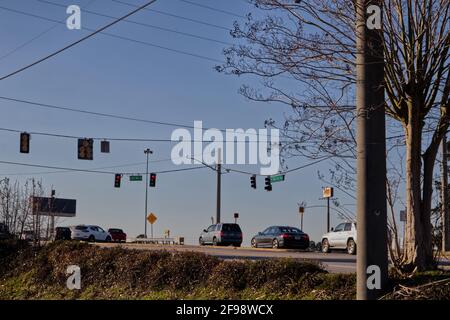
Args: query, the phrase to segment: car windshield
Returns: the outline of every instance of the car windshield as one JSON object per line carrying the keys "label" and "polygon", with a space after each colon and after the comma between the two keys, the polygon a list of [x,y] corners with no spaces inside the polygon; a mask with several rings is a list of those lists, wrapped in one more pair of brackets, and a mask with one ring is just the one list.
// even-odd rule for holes
{"label": "car windshield", "polygon": [[87,226],[76,226],[75,229],[78,230],[87,230]]}
{"label": "car windshield", "polygon": [[109,232],[112,233],[121,233],[124,232],[120,229],[109,229]]}
{"label": "car windshield", "polygon": [[280,227],[280,231],[283,233],[296,233],[298,234],[303,233],[300,229],[289,227]]}
{"label": "car windshield", "polygon": [[222,227],[222,231],[235,232],[241,232],[241,230],[239,226],[240,225],[234,224],[224,224]]}

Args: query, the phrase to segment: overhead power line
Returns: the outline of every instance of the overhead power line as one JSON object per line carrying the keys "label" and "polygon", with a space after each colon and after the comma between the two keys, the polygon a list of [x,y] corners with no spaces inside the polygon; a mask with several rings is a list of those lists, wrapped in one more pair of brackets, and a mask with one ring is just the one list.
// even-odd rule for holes
{"label": "overhead power line", "polygon": [[58,110],[62,111],[66,111],[91,115],[110,118],[124,120],[146,123],[175,127],[178,127],[195,129],[195,127],[193,126],[177,123],[157,121],[120,115],[90,111],[81,109],[63,106],[59,106],[51,104],[36,102],[28,100],[12,98],[10,97],[0,96],[1,101],[2,100],[21,103],[30,106]]}
{"label": "overhead power line", "polygon": [[[328,156],[304,165],[288,170],[274,174],[275,175],[281,175],[300,170],[306,168],[324,161],[334,157],[337,157],[335,156]],[[239,173],[252,176],[266,176],[257,173],[239,170],[234,169],[224,168],[225,171]]]}
{"label": "overhead power line", "polygon": [[[22,45],[17,46],[13,49],[1,56],[0,55],[0,60],[2,60],[15,53],[23,48],[27,46],[31,43],[40,38],[44,35],[56,28],[60,23],[65,23],[65,18],[64,20],[54,24],[49,28],[46,29],[30,39],[21,44]],[[96,0],[92,0],[84,7],[88,7],[93,4]]]}
{"label": "overhead power line", "polygon": [[86,40],[103,31],[125,19],[129,17],[147,7],[155,2],[157,0],[152,0],[137,8],[129,13],[97,30],[82,38],[54,52],[23,67],[4,76],[0,77],[0,81],[4,80],[8,78],[26,70],[55,56],[64,51],[69,49],[74,46]]}
{"label": "overhead power line", "polygon": [[[90,111],[83,109],[76,108],[64,106],[59,106],[51,104],[42,103],[33,101],[2,96],[0,96],[0,100],[21,103],[28,106],[42,108],[71,112],[92,115],[102,117],[124,120],[153,124],[174,127],[193,129],[201,129],[195,126],[177,123],[151,120],[120,115]],[[226,129],[216,129],[224,133],[226,133]],[[206,127],[200,128],[205,131],[206,130],[211,129]],[[256,132],[255,136],[259,134]]]}
{"label": "overhead power line", "polygon": [[[165,142],[178,143],[182,141],[185,142],[195,142],[208,143],[212,142],[223,143],[229,142],[238,143],[244,143],[248,144],[253,142],[254,143],[259,143],[259,141],[255,141],[245,140],[241,141],[233,140],[208,140],[200,139],[202,140],[187,139],[177,140],[169,139],[147,138],[115,138],[103,136],[101,137],[90,137],[88,138],[97,141],[105,141],[138,142]],[[39,132],[6,128],[1,128],[0,126],[0,131],[10,132],[15,133],[23,133],[25,132],[32,135],[52,137],[58,138],[71,139],[83,139],[87,136],[79,136],[60,134],[51,133],[45,132]]]}
{"label": "overhead power line", "polygon": [[228,15],[240,18],[246,18],[245,16],[221,9],[216,8],[201,4],[196,2],[185,0],[180,0],[178,1],[186,3],[188,4],[206,9]]}
{"label": "overhead power line", "polygon": [[[211,62],[223,64],[224,61],[214,58],[182,50],[168,47],[146,41],[140,40],[111,33],[105,32],[100,32],[100,34],[125,41],[135,43],[142,45],[167,51],[177,54],[179,54],[197,58],[200,59]],[[27,16],[46,21],[60,24],[64,24],[66,23],[57,20],[34,14],[18,10],[0,6],[0,9],[18,14]],[[83,30],[91,31],[93,32],[96,30],[87,27],[83,27]]]}
{"label": "overhead power line", "polygon": [[[199,20],[186,17],[179,15],[174,14],[159,10],[147,8],[143,10],[157,13],[161,15],[170,16],[170,17],[202,25],[212,27],[218,29],[224,30],[228,32],[231,29],[228,27],[222,26],[215,24]],[[114,2],[124,5],[132,7],[137,7],[137,5],[130,3],[118,0],[111,0]]]}
{"label": "overhead power line", "polygon": [[[113,175],[119,172],[105,171],[93,170],[89,169],[73,168],[53,166],[34,164],[16,162],[6,161],[0,161],[1,164],[14,165],[28,167],[42,168],[49,169],[69,171],[90,173],[103,174]],[[153,173],[160,174],[170,173],[202,169],[206,167],[201,166],[199,167],[194,167],[178,169],[166,170],[160,171],[156,171]],[[135,175],[133,174],[145,175],[146,173],[131,172],[129,173],[120,173],[126,175]]]}
{"label": "overhead power line", "polygon": [[[207,37],[201,36],[197,34],[189,33],[176,30],[168,28],[158,26],[146,23],[136,21],[127,19],[125,19],[124,22],[149,28],[167,32],[181,35],[207,41],[212,42],[218,43],[231,46],[231,43]],[[87,13],[93,15],[110,19],[118,19],[116,17],[101,13],[84,9],[83,8],[83,13]],[[62,4],[57,3],[45,0],[36,0],[46,4],[65,8],[66,6]]]}

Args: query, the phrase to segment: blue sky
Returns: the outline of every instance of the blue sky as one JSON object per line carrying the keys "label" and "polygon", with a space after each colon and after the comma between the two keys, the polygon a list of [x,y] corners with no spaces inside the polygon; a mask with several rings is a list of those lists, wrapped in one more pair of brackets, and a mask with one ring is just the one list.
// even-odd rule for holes
{"label": "blue sky", "polygon": [[[251,102],[237,93],[243,83],[257,84],[255,79],[227,76],[214,71],[215,62],[98,34],[92,38],[32,68],[0,82],[0,95],[15,98],[106,113],[118,114],[136,118],[193,125],[194,120],[202,120],[205,127],[228,128],[263,128],[265,119],[272,118],[281,122],[290,109],[282,105]],[[46,188],[54,187],[58,197],[77,199],[77,217],[60,219],[59,225],[96,224],[105,227],[122,227],[131,237],[143,233],[145,183],[122,181],[121,189],[114,189],[114,175],[73,172],[38,174],[54,170],[0,164],[0,176],[22,181],[30,177],[41,178]],[[222,175],[222,221],[232,221],[234,212],[240,212],[240,222],[247,245],[253,234],[271,225],[300,225],[297,202],[305,201],[310,205],[325,205],[324,201],[319,200],[324,183],[318,180],[317,171],[327,172],[329,164],[325,162],[287,175],[285,182],[273,184],[273,192],[264,192],[264,178],[258,178],[258,190],[251,189],[249,176],[233,173]],[[108,0],[64,1],[56,2],[64,5],[79,4],[82,10],[82,30],[69,30],[63,25],[16,13],[0,8],[0,76],[7,74],[88,34],[83,28],[95,29],[109,23],[110,19],[84,13],[83,9],[118,17],[131,11],[132,7]],[[141,163],[137,165],[107,170],[121,172],[145,172],[145,147],[153,149],[149,171],[180,169],[169,161],[158,161],[170,158],[172,144],[164,142],[111,142],[111,154],[100,154],[97,141],[94,161],[77,161],[75,139],[32,136],[30,155],[19,154],[19,134],[0,131],[0,160],[52,166],[87,169]],[[170,229],[172,235],[185,237],[188,243],[195,243],[201,230],[210,224],[216,205],[215,172],[208,169],[158,175],[157,188],[149,188],[149,210],[159,218],[154,227],[155,235],[161,235],[165,229]],[[134,138],[170,139],[171,133],[177,128],[32,107],[22,104],[0,100],[0,128],[51,133],[81,137]],[[107,30],[111,33],[223,61],[222,50],[226,45],[122,22]],[[198,24],[149,11],[141,11],[129,19],[227,42],[233,41],[225,29]],[[159,0],[150,8],[228,28],[238,17],[210,10],[177,0]],[[60,21],[67,19],[65,8],[33,0],[2,0],[0,6]],[[325,230],[325,208],[313,208],[305,210],[304,229],[316,242]],[[243,15],[252,10],[245,1],[192,0],[196,2]],[[356,202],[337,191],[335,195],[342,203],[351,204]],[[288,161],[291,168],[309,163],[302,158]],[[44,32],[42,36],[6,57],[1,57]],[[258,171],[256,166],[229,166],[236,169]],[[332,212],[333,225],[341,220]],[[145,1],[122,0],[137,5]]]}

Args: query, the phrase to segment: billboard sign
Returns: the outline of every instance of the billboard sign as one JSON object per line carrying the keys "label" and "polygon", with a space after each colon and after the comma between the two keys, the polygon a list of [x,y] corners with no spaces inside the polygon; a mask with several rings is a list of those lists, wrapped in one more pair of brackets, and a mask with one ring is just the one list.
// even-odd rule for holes
{"label": "billboard sign", "polygon": [[76,200],[72,199],[51,198],[45,197],[32,197],[31,200],[33,204],[33,214],[45,215],[63,217],[76,217]]}

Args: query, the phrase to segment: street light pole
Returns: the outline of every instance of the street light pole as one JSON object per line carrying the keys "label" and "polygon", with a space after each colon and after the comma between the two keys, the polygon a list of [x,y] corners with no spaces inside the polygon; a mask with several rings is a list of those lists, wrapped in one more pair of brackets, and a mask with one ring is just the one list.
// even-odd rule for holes
{"label": "street light pole", "polygon": [[144,154],[146,154],[146,175],[145,194],[145,212],[144,221],[145,229],[144,234],[146,239],[147,237],[147,224],[148,204],[148,193],[149,183],[148,179],[149,175],[148,170],[149,172],[149,155],[153,153],[148,147],[145,151],[144,149]]}
{"label": "street light pole", "polygon": [[221,168],[221,149],[218,149],[218,153],[217,170],[217,194],[216,213],[216,224],[220,223],[221,221],[221,173],[222,175]]}
{"label": "street light pole", "polygon": [[387,231],[386,184],[386,146],[384,94],[384,61],[382,41],[383,41],[382,24],[378,27],[368,27],[368,8],[378,8],[381,22],[383,0],[357,0],[356,7],[356,47],[356,73],[357,77],[356,86],[357,122],[357,270],[357,300],[373,300],[379,297],[386,289],[388,274]]}

